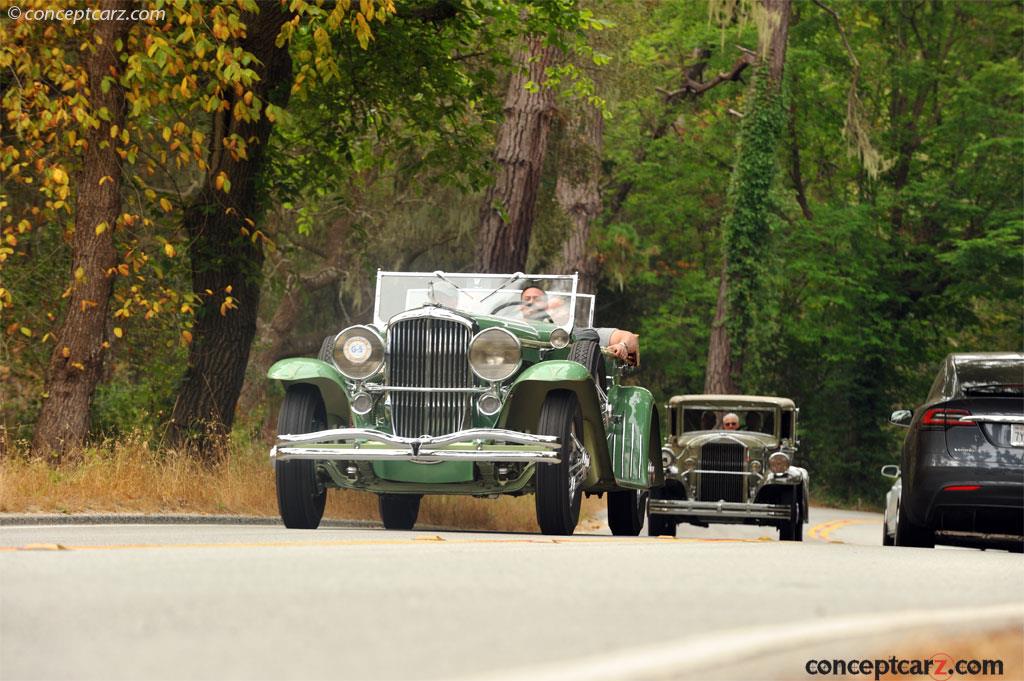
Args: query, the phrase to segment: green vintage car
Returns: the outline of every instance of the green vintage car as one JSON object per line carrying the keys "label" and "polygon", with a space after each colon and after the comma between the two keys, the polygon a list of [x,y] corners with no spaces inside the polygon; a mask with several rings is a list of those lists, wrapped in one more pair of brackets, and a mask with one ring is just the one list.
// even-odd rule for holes
{"label": "green vintage car", "polygon": [[[578,522],[582,495],[607,493],[609,524],[614,534],[638,535],[644,524],[648,488],[662,484],[658,414],[651,393],[642,387],[620,385],[618,361],[609,359],[612,377],[607,377],[605,358],[592,325],[594,297],[577,293],[577,276],[378,272],[373,324],[352,326],[326,339],[319,358],[289,358],[274,364],[267,374],[286,388],[272,454],[281,519],[288,528],[317,528],[323,513],[328,487],[375,491],[385,528],[412,529],[423,494],[459,494],[480,497],[535,494],[537,523],[545,534],[571,535]],[[526,305],[526,289],[545,294]]]}

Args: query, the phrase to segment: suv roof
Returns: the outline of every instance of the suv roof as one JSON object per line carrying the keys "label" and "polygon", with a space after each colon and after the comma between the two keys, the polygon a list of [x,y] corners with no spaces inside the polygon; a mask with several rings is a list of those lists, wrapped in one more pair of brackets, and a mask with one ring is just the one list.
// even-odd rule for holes
{"label": "suv roof", "polygon": [[941,364],[926,401],[931,403],[964,397],[964,389],[974,385],[1019,385],[1024,383],[1024,352],[978,352],[976,353],[950,353]]}

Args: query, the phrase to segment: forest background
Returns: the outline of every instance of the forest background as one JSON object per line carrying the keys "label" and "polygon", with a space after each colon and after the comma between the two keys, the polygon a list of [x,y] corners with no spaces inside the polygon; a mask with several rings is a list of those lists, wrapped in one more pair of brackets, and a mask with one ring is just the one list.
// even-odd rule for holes
{"label": "forest background", "polygon": [[208,466],[235,456],[264,461],[281,394],[264,377],[277,358],[316,353],[324,335],[371,318],[375,270],[579,272],[597,296],[597,323],[639,332],[644,366],[634,379],[664,401],[673,394],[732,390],[792,397],[801,408],[801,464],[809,468],[818,502],[879,505],[885,489],[878,466],[897,461],[902,432],[885,425],[891,410],[920,403],[943,355],[958,351],[1021,350],[1024,301],[1024,6],[1021,2],[742,0],[687,1],[449,0],[430,2],[99,2],[97,8],[154,11],[133,21],[11,20],[11,13],[62,7],[36,1],[0,4],[0,462],[45,461],[54,478],[128,440],[162,456],[178,451]]}

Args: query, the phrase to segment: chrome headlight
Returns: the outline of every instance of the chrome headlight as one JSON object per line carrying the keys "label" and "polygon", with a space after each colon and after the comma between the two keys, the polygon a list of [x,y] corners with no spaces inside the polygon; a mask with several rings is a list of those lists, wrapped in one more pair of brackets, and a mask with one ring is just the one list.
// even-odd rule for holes
{"label": "chrome headlight", "polygon": [[561,328],[556,328],[550,333],[549,341],[552,347],[558,349],[566,347],[570,341],[570,336],[568,332]]}
{"label": "chrome headlight", "polygon": [[383,342],[378,334],[371,328],[364,326],[353,326],[344,330],[336,337],[333,352],[333,359],[340,372],[347,378],[354,380],[363,380],[376,374],[383,366],[385,350]]}
{"label": "chrome headlight", "polygon": [[785,473],[788,469],[790,465],[790,457],[786,454],[782,452],[774,452],[769,458],[769,468],[772,473],[778,474]]}
{"label": "chrome headlight", "polygon": [[669,449],[663,449],[661,455],[662,464],[664,468],[668,468],[673,462],[675,457],[673,452]]}
{"label": "chrome headlight", "polygon": [[475,375],[488,382],[499,382],[511,377],[518,369],[521,363],[521,346],[517,337],[507,330],[499,328],[489,328],[478,333],[471,341],[469,347],[469,364]]}

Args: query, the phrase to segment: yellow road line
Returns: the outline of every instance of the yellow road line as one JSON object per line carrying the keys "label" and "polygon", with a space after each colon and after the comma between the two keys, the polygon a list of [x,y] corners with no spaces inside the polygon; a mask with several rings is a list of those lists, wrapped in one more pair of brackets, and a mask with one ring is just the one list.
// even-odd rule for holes
{"label": "yellow road line", "polygon": [[759,542],[761,539],[697,538],[668,538],[594,537],[526,538],[494,538],[446,539],[433,535],[408,539],[363,539],[308,541],[278,541],[223,543],[142,544],[86,545],[32,544],[21,546],[0,546],[0,552],[55,550],[126,550],[149,549],[203,549],[226,548],[290,548],[313,547],[422,545],[435,543],[456,544],[556,544],[591,543],[615,544],[626,543],[653,543],[665,541],[684,543],[730,543]]}
{"label": "yellow road line", "polygon": [[856,519],[840,519],[819,524],[811,527],[808,531],[808,537],[826,542],[838,540],[832,540],[830,535],[837,530],[847,527],[857,525],[876,524],[878,520]]}

